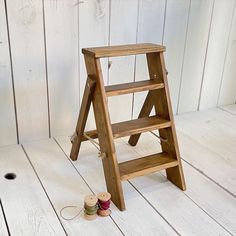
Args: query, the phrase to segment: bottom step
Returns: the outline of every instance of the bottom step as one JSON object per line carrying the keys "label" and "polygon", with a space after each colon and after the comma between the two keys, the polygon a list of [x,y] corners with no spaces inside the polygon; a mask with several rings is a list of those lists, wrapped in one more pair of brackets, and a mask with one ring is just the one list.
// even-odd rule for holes
{"label": "bottom step", "polygon": [[135,177],[144,175],[158,171],[176,166],[178,165],[178,161],[174,158],[170,157],[168,153],[162,152],[164,153],[159,153],[152,155],[132,160],[125,162],[119,163],[120,176],[121,180],[127,180]]}

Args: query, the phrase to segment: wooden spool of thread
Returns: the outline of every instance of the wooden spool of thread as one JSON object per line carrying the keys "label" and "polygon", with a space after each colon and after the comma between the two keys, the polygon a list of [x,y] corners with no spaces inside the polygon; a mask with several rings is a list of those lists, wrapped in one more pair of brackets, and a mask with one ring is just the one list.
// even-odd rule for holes
{"label": "wooden spool of thread", "polygon": [[109,216],[111,214],[110,205],[111,194],[107,192],[102,192],[98,194],[98,207],[99,209],[97,211],[98,215],[102,216],[103,217]]}
{"label": "wooden spool of thread", "polygon": [[94,195],[87,195],[84,200],[84,215],[87,220],[92,220],[96,219],[97,215],[98,204],[97,206],[98,198]]}

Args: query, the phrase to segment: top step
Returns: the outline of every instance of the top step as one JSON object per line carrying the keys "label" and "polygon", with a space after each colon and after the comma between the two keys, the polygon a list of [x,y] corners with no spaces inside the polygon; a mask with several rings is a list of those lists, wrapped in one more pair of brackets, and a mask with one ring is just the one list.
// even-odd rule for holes
{"label": "top step", "polygon": [[123,45],[111,46],[101,47],[87,48],[83,48],[82,51],[83,54],[86,54],[96,58],[108,57],[125,56],[138,54],[142,54],[154,52],[161,52],[165,51],[165,47],[164,46],[150,43],[145,43],[143,44],[131,44]]}

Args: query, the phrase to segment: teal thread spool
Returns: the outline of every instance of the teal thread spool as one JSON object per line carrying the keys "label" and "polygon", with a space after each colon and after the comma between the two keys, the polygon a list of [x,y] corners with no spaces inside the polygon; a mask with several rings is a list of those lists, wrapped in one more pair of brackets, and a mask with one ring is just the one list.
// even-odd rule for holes
{"label": "teal thread spool", "polygon": [[87,220],[92,220],[96,219],[97,215],[97,211],[98,207],[97,203],[98,201],[97,197],[94,195],[87,195],[84,200],[84,215]]}

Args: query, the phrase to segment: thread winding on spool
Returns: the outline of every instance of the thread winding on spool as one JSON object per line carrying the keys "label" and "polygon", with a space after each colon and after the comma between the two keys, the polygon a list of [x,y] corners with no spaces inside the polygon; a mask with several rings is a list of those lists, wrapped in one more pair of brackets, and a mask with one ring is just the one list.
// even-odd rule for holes
{"label": "thread winding on spool", "polygon": [[84,202],[84,217],[88,220],[92,220],[96,219],[97,215],[98,205],[97,206],[98,198],[94,195],[89,195],[85,197]]}
{"label": "thread winding on spool", "polygon": [[81,207],[78,212],[77,214],[72,217],[68,218],[64,216],[63,216],[62,212],[66,209],[71,208],[78,208],[78,206],[66,206],[62,208],[60,212],[60,216],[65,220],[72,220],[76,218],[78,216],[84,211],[84,215],[85,219],[89,220],[93,220],[96,219],[97,215],[97,214],[103,217],[108,216],[111,214],[110,205],[111,194],[107,192],[102,192],[98,194],[98,198],[94,195],[89,195],[85,196],[84,201],[84,207]]}
{"label": "thread winding on spool", "polygon": [[103,217],[109,216],[111,214],[110,205],[111,194],[107,192],[102,192],[98,194],[98,205],[99,209],[97,211],[98,215],[102,216]]}

